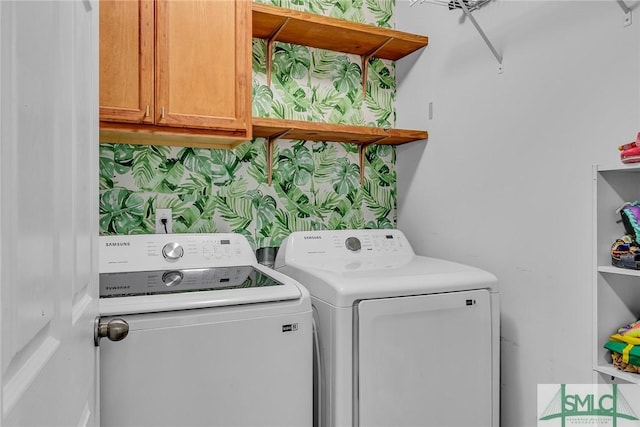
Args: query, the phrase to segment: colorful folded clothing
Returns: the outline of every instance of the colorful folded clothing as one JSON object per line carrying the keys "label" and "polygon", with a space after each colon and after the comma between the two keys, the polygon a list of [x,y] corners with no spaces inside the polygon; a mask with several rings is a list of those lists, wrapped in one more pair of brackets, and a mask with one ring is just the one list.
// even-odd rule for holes
{"label": "colorful folded clothing", "polygon": [[626,235],[621,238],[616,240],[611,247],[611,251],[612,265],[623,268],[640,270],[640,247],[631,236]]}
{"label": "colorful folded clothing", "polygon": [[631,236],[635,241],[635,242],[640,244],[640,203],[635,201],[633,202],[626,202],[616,211],[620,214],[623,225],[627,234]]}
{"label": "colorful folded clothing", "polygon": [[622,163],[627,164],[635,163],[640,162],[640,147],[636,146],[636,147],[629,148],[620,152],[620,155]]}
{"label": "colorful folded clothing", "polygon": [[618,328],[617,333],[610,336],[608,341],[603,347],[610,351],[613,365],[626,372],[640,373],[640,320]]}
{"label": "colorful folded clothing", "polygon": [[610,340],[603,346],[607,349],[612,352],[611,355],[613,364],[620,369],[627,372],[640,372],[640,346],[617,341]]}
{"label": "colorful folded clothing", "polygon": [[637,321],[629,324],[622,327],[617,330],[617,332],[620,336],[637,338],[640,339],[640,320]]}

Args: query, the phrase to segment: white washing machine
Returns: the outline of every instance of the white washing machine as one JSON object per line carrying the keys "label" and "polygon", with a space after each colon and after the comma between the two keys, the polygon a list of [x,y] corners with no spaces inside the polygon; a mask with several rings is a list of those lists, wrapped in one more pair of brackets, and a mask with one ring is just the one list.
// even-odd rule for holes
{"label": "white washing machine", "polygon": [[100,354],[100,380],[101,426],[172,426],[253,426],[312,426],[312,318],[309,294],[298,282],[257,263],[247,239],[237,233],[210,234],[137,235],[100,237],[100,317],[97,335],[107,336],[118,341],[96,338]]}
{"label": "white washing machine", "polygon": [[499,297],[496,277],[485,271],[461,264],[416,255],[402,232],[397,230],[342,230],[299,232],[292,233],[282,244],[275,265],[278,270],[299,281],[311,294],[319,335],[318,344],[320,357],[316,369],[315,424],[324,427],[362,426],[401,427],[499,427]]}

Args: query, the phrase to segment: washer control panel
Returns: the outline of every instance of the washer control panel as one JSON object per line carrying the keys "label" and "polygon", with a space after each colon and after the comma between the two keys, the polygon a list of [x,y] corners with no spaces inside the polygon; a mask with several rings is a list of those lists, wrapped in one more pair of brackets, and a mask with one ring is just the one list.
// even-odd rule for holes
{"label": "washer control panel", "polygon": [[[99,236],[99,242],[100,272],[147,271],[171,268],[191,268],[251,265],[256,263],[255,253],[245,237],[239,234],[230,233],[194,234],[163,234],[112,236]],[[181,278],[174,277],[166,279],[171,283],[181,280]]]}

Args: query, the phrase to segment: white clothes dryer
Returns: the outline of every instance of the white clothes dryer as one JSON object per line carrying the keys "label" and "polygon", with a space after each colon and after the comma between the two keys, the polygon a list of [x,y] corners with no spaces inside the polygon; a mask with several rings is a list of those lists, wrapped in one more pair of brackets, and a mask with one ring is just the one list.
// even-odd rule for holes
{"label": "white clothes dryer", "polygon": [[138,235],[100,237],[100,305],[99,334],[122,340],[116,342],[96,337],[100,355],[100,379],[101,427],[147,426],[294,427],[312,426],[312,317],[308,291],[293,279],[257,263],[254,252],[243,235],[229,233],[208,234]]}
{"label": "white clothes dryer", "polygon": [[276,269],[299,281],[311,294],[318,333],[319,360],[316,366],[315,424],[324,427],[391,427],[499,427],[499,296],[496,277],[486,271],[457,263],[416,255],[403,233],[398,230],[329,230],[292,233],[282,244],[275,263]]}

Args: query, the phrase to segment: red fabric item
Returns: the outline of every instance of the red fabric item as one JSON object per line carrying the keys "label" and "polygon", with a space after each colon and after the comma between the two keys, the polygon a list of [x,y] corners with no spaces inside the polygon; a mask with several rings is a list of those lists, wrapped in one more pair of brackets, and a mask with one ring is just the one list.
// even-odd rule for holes
{"label": "red fabric item", "polygon": [[640,147],[633,147],[635,148],[630,148],[626,150],[621,151],[620,155],[623,163],[635,163],[640,162]]}

